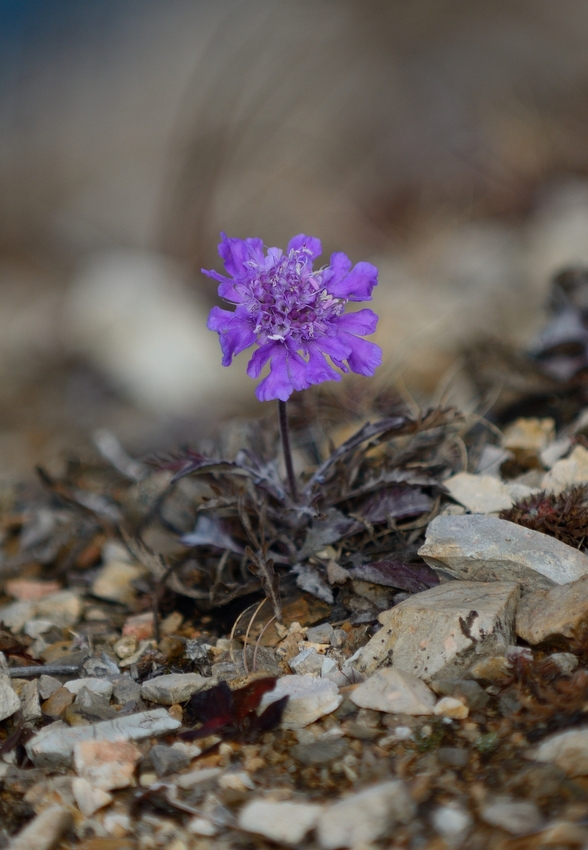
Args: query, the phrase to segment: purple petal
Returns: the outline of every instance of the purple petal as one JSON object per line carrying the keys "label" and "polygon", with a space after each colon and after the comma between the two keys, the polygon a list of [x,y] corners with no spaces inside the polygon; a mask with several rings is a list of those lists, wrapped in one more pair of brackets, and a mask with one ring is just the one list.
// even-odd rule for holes
{"label": "purple petal", "polygon": [[214,279],[221,283],[225,283],[229,280],[223,275],[219,273],[214,270],[201,269],[201,272],[205,275]]}
{"label": "purple petal", "polygon": [[208,329],[218,332],[221,349],[223,353],[222,365],[226,366],[230,365],[234,356],[253,344],[256,339],[252,321],[239,315],[237,311],[233,313],[214,306],[209,315],[207,325]]}
{"label": "purple petal", "polygon": [[337,327],[339,331],[343,331],[360,336],[368,335],[375,332],[378,319],[378,317],[371,309],[365,308],[356,312],[348,313],[334,318],[332,321]]}
{"label": "purple petal", "polygon": [[345,253],[341,252],[331,254],[329,267],[325,270],[323,278],[327,291],[334,295],[333,287],[337,287],[348,274],[351,269],[351,261]]}
{"label": "purple petal", "polygon": [[272,341],[260,346],[253,354],[247,366],[247,373],[250,378],[258,378],[263,368],[270,358],[279,352],[277,350],[282,348],[282,343]]}
{"label": "purple petal", "polygon": [[277,343],[271,355],[270,371],[267,377],[262,380],[256,389],[256,396],[261,401],[266,401],[276,399],[287,401],[294,390],[304,389],[309,385],[306,378],[307,363],[297,354],[292,354],[285,345]]}
{"label": "purple petal", "polygon": [[325,358],[325,353],[320,343],[312,343],[308,346],[309,360],[306,369],[306,378],[309,385],[314,384],[318,384],[330,380],[340,381],[341,377],[328,363]]}
{"label": "purple petal", "polygon": [[[352,301],[360,301],[371,300],[371,292],[378,282],[378,270],[373,264],[366,262],[358,262],[347,275],[339,279],[336,272],[327,286],[329,292],[335,297],[346,298]],[[334,254],[331,259],[331,267],[335,263],[340,263],[336,268],[341,268],[341,261],[336,259],[339,255]]]}
{"label": "purple petal", "polygon": [[225,233],[221,233],[221,241],[218,247],[219,254],[223,260],[226,269],[229,274],[236,278],[246,276],[251,272],[245,262],[252,260],[261,266],[264,263],[263,244],[262,240],[258,238],[248,238],[244,240],[237,238],[228,238]]}
{"label": "purple petal", "polygon": [[314,259],[321,255],[322,251],[322,247],[320,239],[303,234],[299,234],[291,239],[288,245],[287,251],[296,250],[305,247],[310,253],[311,258]]}
{"label": "purple petal", "polygon": [[323,336],[319,339],[313,342],[309,342],[306,346],[309,352],[319,352],[330,357],[334,364],[345,372],[349,371],[344,362],[348,358],[352,351],[352,347],[347,340],[341,336]]}
{"label": "purple petal", "polygon": [[349,339],[352,349],[351,353],[347,359],[349,366],[353,372],[367,376],[373,375],[377,367],[381,365],[382,359],[382,351],[379,346],[371,342],[343,332],[343,335]]}

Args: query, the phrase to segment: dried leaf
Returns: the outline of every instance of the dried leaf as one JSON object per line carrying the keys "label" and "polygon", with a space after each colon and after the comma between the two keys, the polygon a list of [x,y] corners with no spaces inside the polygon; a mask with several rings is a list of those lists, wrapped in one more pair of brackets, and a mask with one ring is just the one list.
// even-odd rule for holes
{"label": "dried leaf", "polygon": [[397,558],[391,557],[379,562],[364,564],[349,570],[352,578],[413,593],[417,593],[439,584],[439,579],[435,572],[426,564],[408,564]]}
{"label": "dried leaf", "polygon": [[218,549],[227,549],[238,554],[242,554],[244,549],[235,542],[232,537],[223,530],[220,520],[202,512],[198,517],[194,531],[184,535],[180,538],[182,543],[186,546],[194,547],[199,546],[211,546]]}
{"label": "dried leaf", "polygon": [[372,495],[357,512],[361,516],[367,521],[373,524],[383,523],[390,519],[400,519],[413,517],[430,512],[435,501],[419,487],[393,487],[388,489],[381,490],[377,493]]}
{"label": "dried leaf", "polygon": [[256,554],[250,547],[246,547],[246,554],[250,561],[249,569],[259,580],[265,594],[272,606],[273,612],[277,620],[281,622],[282,614],[282,604],[279,589],[279,577],[274,568],[274,563],[271,558],[267,558],[265,553],[261,551]]}
{"label": "dried leaf", "polygon": [[335,543],[348,536],[362,530],[364,526],[359,522],[346,516],[335,508],[330,507],[322,517],[313,521],[312,526],[308,529],[304,543],[298,557],[301,561],[321,550],[326,546]]}

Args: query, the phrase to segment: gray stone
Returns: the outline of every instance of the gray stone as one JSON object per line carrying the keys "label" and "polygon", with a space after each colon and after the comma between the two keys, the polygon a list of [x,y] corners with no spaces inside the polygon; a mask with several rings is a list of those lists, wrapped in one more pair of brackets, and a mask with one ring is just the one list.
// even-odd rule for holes
{"label": "gray stone", "polygon": [[310,803],[266,800],[261,799],[252,801],[244,806],[239,814],[238,825],[244,831],[261,835],[276,843],[294,846],[298,845],[302,842],[309,831],[314,828],[323,810],[322,806]]}
{"label": "gray stone", "polygon": [[83,677],[65,682],[64,687],[68,689],[72,694],[76,695],[84,688],[97,695],[100,695],[109,699],[113,690],[113,686],[112,682],[104,678],[90,677]]}
{"label": "gray stone", "polygon": [[141,686],[136,682],[127,674],[113,679],[113,698],[118,704],[123,705],[129,702],[138,700],[141,695]]}
{"label": "gray stone", "polygon": [[38,689],[40,698],[44,700],[49,698],[51,695],[62,687],[62,683],[55,677],[43,674],[38,678]]}
{"label": "gray stone", "polygon": [[91,740],[116,741],[137,741],[175,731],[182,724],[171,716],[162,708],[111,720],[103,721],[93,725],[85,726],[68,727],[60,721],[46,727],[39,732],[26,744],[25,748],[28,756],[36,767],[69,767],[72,763],[74,746],[79,742]]}
{"label": "gray stone", "polygon": [[471,710],[480,709],[484,708],[490,699],[488,695],[480,685],[476,681],[465,679],[440,679],[431,683],[431,687],[434,692],[442,696],[451,696],[463,699]]}
{"label": "gray stone", "polygon": [[545,739],[535,750],[531,752],[530,757],[540,762],[553,763],[563,770],[571,777],[588,775],[588,728],[584,727],[555,734]]}
{"label": "gray stone", "polygon": [[475,475],[464,471],[444,481],[444,485],[454,499],[473,513],[480,514],[486,514],[507,509],[512,506],[513,501],[505,484],[491,475]]}
{"label": "gray stone", "polygon": [[538,831],[543,823],[542,815],[537,805],[530,801],[514,801],[507,798],[497,800],[490,804],[482,805],[479,811],[481,819],[491,826],[498,827],[514,835],[521,835]]}
{"label": "gray stone", "polygon": [[322,672],[325,656],[318,653],[313,647],[304,649],[291,659],[288,663],[292,671],[297,674],[307,674],[316,676],[320,676]]}
{"label": "gray stone", "polygon": [[395,824],[408,822],[415,815],[416,807],[401,780],[393,780],[372,786],[360,792],[344,798],[330,807],[319,816],[317,827],[318,842],[322,850],[337,850],[337,848],[352,848],[364,846],[383,838]]}
{"label": "gray stone", "polygon": [[556,637],[570,639],[585,619],[588,608],[588,575],[568,584],[555,586],[549,589],[536,590],[524,596],[519,603],[516,614],[516,631],[521,638],[530,644],[535,645]]}
{"label": "gray stone", "polygon": [[518,585],[512,582],[470,582],[462,581],[445,583],[410,597],[392,609],[381,614],[378,619],[384,625],[361,651],[355,665],[361,673],[369,674],[381,666],[390,665],[423,679],[460,677],[478,657],[503,652],[514,640],[514,619],[516,602],[519,595]]}
{"label": "gray stone", "polygon": [[24,684],[20,692],[21,708],[22,717],[24,722],[34,723],[42,718],[42,713],[40,705],[39,695],[38,680],[32,680]]}
{"label": "gray stone", "polygon": [[21,706],[21,702],[18,696],[11,686],[9,677],[4,675],[0,674],[0,721],[10,717],[18,711]]}
{"label": "gray stone", "polygon": [[376,672],[360,685],[350,694],[350,698],[353,703],[361,707],[394,714],[423,715],[433,714],[435,703],[435,695],[421,680],[406,672],[392,667],[387,667]]}
{"label": "gray stone", "polygon": [[273,691],[264,694],[260,703],[260,711],[287,694],[289,698],[282,716],[281,727],[288,729],[297,729],[308,725],[323,716],[336,710],[342,701],[343,697],[339,695],[338,688],[333,682],[327,679],[321,679],[308,675],[293,675],[280,677]]}
{"label": "gray stone", "polygon": [[141,696],[145,700],[164,705],[171,705],[185,702],[197,691],[210,684],[210,679],[207,679],[196,673],[174,673],[156,677],[143,683],[141,687]]}
{"label": "gray stone", "polygon": [[58,628],[62,629],[70,627],[76,624],[79,620],[82,614],[83,606],[80,596],[72,591],[68,590],[63,590],[45,596],[36,601],[36,616],[42,619],[48,619]]}
{"label": "gray stone", "polygon": [[113,658],[103,651],[84,659],[80,667],[79,672],[80,676],[87,677],[105,678],[118,675],[120,674],[119,666]]}
{"label": "gray stone", "polygon": [[310,642],[321,644],[330,644],[333,637],[334,637],[335,631],[333,627],[330,623],[327,623],[307,628],[306,639]]}
{"label": "gray stone", "polygon": [[21,632],[25,625],[34,615],[36,609],[34,603],[27,601],[18,601],[0,607],[0,620],[4,625],[4,627],[15,633]]}
{"label": "gray stone", "polygon": [[461,846],[473,823],[473,819],[467,810],[457,803],[451,802],[434,809],[431,820],[434,828],[445,840],[451,846]]}
{"label": "gray stone", "polygon": [[439,764],[451,767],[463,768],[469,763],[469,752],[466,748],[452,747],[440,747],[436,750],[436,754]]}
{"label": "gray stone", "polygon": [[532,590],[551,587],[555,584],[565,584],[579,579],[588,574],[588,557],[577,550],[549,536],[497,518],[483,515],[438,516],[428,526],[425,543],[418,552],[431,567],[459,580],[496,581],[515,581]]}
{"label": "gray stone", "polygon": [[156,745],[151,748],[149,755],[152,765],[158,777],[169,775],[177,772],[189,766],[191,760],[189,755],[181,750],[162,745]]}
{"label": "gray stone", "polygon": [[349,742],[339,739],[337,740],[315,741],[311,743],[300,743],[292,747],[290,751],[291,756],[298,762],[307,766],[327,764],[337,759],[341,758],[347,753],[349,746]]}
{"label": "gray stone", "polygon": [[75,699],[75,704],[80,710],[82,715],[92,720],[108,720],[119,716],[118,712],[110,706],[109,701],[105,695],[94,693],[87,688],[83,687],[78,693]]}

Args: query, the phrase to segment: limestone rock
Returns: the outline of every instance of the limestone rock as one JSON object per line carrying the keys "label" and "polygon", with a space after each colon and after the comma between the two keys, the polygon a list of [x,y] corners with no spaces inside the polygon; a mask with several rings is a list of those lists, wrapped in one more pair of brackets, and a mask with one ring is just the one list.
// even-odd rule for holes
{"label": "limestone rock", "polygon": [[313,829],[323,809],[320,805],[308,803],[286,802],[267,800],[254,800],[244,806],[239,815],[238,824],[242,830],[260,835],[276,843],[296,846],[303,840],[309,831]]}
{"label": "limestone rock", "polygon": [[498,827],[514,835],[521,835],[538,831],[542,827],[543,819],[541,813],[537,805],[531,801],[516,801],[505,798],[500,798],[493,802],[480,807],[480,818],[490,825]]}
{"label": "limestone rock", "polygon": [[73,822],[73,816],[69,808],[59,805],[53,805],[46,808],[35,817],[10,843],[10,850],[49,850],[57,844],[62,836],[69,830]]}
{"label": "limestone rock", "polygon": [[586,616],[588,609],[588,575],[578,580],[564,585],[557,585],[548,590],[537,590],[524,596],[519,603],[516,614],[516,630],[518,635],[529,644],[535,645],[553,637],[571,638]]}
{"label": "limestone rock", "polygon": [[336,850],[336,848],[352,848],[366,846],[385,836],[396,823],[406,823],[415,815],[416,807],[401,780],[392,780],[366,788],[360,792],[344,798],[330,807],[319,816],[317,827],[317,836],[321,850]]}
{"label": "limestone rock", "polygon": [[545,739],[535,750],[531,756],[535,761],[554,763],[572,777],[588,775],[588,726],[555,734]]}
{"label": "limestone rock", "polygon": [[574,448],[569,457],[558,461],[544,476],[541,484],[542,489],[557,493],[570,486],[586,483],[588,480],[588,450],[582,446],[579,445]]}
{"label": "limestone rock", "polygon": [[556,584],[566,584],[588,574],[588,557],[575,549],[549,536],[494,517],[478,515],[438,516],[428,526],[425,543],[418,552],[431,567],[460,580],[497,581],[516,581],[530,589],[548,588]]}
{"label": "limestone rock", "polygon": [[459,677],[477,658],[504,650],[514,642],[514,620],[516,603],[519,593],[518,585],[512,582],[492,582],[488,583],[463,581],[446,583],[410,597],[389,611],[383,612],[378,618],[383,626],[360,652],[356,665],[360,671],[369,675],[379,667],[391,665],[422,679]]}
{"label": "limestone rock", "polygon": [[419,679],[401,670],[389,666],[376,672],[354,690],[350,695],[351,701],[362,708],[366,708],[396,714],[401,713],[411,715],[429,715],[433,713],[436,700],[432,691]]}
{"label": "limestone rock", "polygon": [[74,744],[74,764],[78,775],[87,780],[95,788],[105,791],[127,787],[131,782],[136,765],[141,757],[141,752],[133,743],[126,741],[107,741],[85,740]]}
{"label": "limestone rock", "polygon": [[79,809],[85,817],[90,817],[97,811],[112,802],[113,796],[109,793],[99,788],[94,787],[87,779],[80,777],[74,777],[72,783],[72,790],[74,797]]}
{"label": "limestone rock", "polygon": [[82,601],[79,595],[69,590],[62,590],[42,597],[36,603],[36,616],[41,619],[48,619],[58,628],[62,629],[70,627],[76,624],[81,617],[83,608]]}
{"label": "limestone rock", "polygon": [[454,499],[474,514],[486,514],[508,509],[512,506],[513,501],[506,486],[498,479],[490,475],[475,475],[470,473],[462,472],[444,481],[444,485]]}
{"label": "limestone rock", "polygon": [[174,673],[156,677],[143,683],[141,687],[141,696],[146,700],[164,705],[171,705],[184,702],[190,698],[195,692],[210,684],[210,680],[196,673]]}
{"label": "limestone rock", "polygon": [[343,700],[338,691],[337,684],[327,679],[322,679],[309,675],[289,675],[279,678],[273,691],[264,694],[260,703],[260,711],[264,710],[268,705],[287,694],[289,698],[282,718],[281,727],[288,729],[295,729],[303,727],[336,710]]}
{"label": "limestone rock", "polygon": [[99,571],[92,585],[92,593],[99,598],[122,603],[129,603],[134,599],[135,593],[132,582],[142,576],[145,571],[143,567],[138,565],[116,560],[106,563]]}
{"label": "limestone rock", "polygon": [[9,677],[0,674],[0,721],[12,716],[20,709],[21,705],[20,699],[11,686]]}
{"label": "limestone rock", "polygon": [[460,700],[453,697],[443,697],[436,703],[434,710],[434,714],[438,716],[447,717],[453,719],[463,719],[467,718],[469,714],[469,710],[466,704]]}

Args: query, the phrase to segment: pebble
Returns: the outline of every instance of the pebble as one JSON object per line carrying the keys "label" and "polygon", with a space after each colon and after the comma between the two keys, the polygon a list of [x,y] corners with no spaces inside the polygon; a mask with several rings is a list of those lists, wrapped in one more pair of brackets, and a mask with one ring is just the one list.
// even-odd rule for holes
{"label": "pebble", "polygon": [[216,785],[218,779],[222,773],[222,769],[218,767],[211,767],[209,768],[199,768],[188,773],[180,775],[175,780],[175,785],[183,790],[189,790],[198,787],[200,791],[204,787],[211,785]]}
{"label": "pebble", "polygon": [[459,768],[462,768],[468,765],[469,761],[469,752],[467,749],[455,747],[439,747],[436,751],[437,760],[441,766],[442,765]]}
{"label": "pebble", "polygon": [[315,826],[324,808],[318,804],[265,800],[252,800],[244,806],[239,813],[238,822],[239,828],[247,832],[261,835],[274,842],[294,846],[298,845]]}
{"label": "pebble", "polygon": [[35,604],[37,617],[50,620],[57,628],[64,629],[73,626],[80,620],[83,609],[83,605],[82,600],[78,594],[68,590],[62,590],[55,593],[50,594],[40,598]]}
{"label": "pebble", "polygon": [[92,586],[92,595],[102,599],[127,604],[133,601],[136,594],[131,583],[144,575],[145,569],[139,565],[120,560],[113,560],[103,566],[98,572]]}
{"label": "pebble", "polygon": [[412,596],[378,617],[383,626],[361,651],[355,666],[363,673],[369,674],[382,665],[392,665],[422,679],[457,677],[463,674],[477,657],[494,653],[513,643],[515,608],[519,593],[518,584],[511,582],[489,582],[458,581],[445,583]]}
{"label": "pebble", "polygon": [[68,727],[59,722],[44,728],[29,740],[25,747],[28,756],[37,767],[47,767],[68,766],[72,763],[73,749],[77,743],[90,740],[105,741],[117,741],[142,740],[149,737],[166,734],[179,728],[180,722],[170,717],[167,711],[162,708],[121,717],[87,726]]}
{"label": "pebble", "polygon": [[489,700],[489,696],[477,682],[469,679],[440,679],[434,681],[431,686],[435,693],[445,696],[452,696],[463,700],[470,709],[480,709],[485,707]]}
{"label": "pebble", "polygon": [[149,756],[152,765],[158,777],[169,775],[180,771],[189,766],[191,759],[187,753],[169,746],[159,745],[154,745],[149,752]]}
{"label": "pebble", "polygon": [[446,696],[440,699],[435,706],[434,711],[434,715],[455,719],[466,719],[469,714],[468,706],[460,700],[453,697]]}
{"label": "pebble", "polygon": [[[107,720],[120,716],[115,708],[111,707],[107,697],[93,692],[84,687],[80,690],[75,699],[74,704],[74,708],[78,714],[93,721],[98,720]],[[69,716],[66,713],[66,719],[73,725]]]}
{"label": "pebble", "polygon": [[141,757],[141,752],[134,744],[127,741],[84,740],[75,744],[73,750],[74,766],[79,776],[85,779],[95,788],[105,791],[127,787],[131,784],[136,765]]}
{"label": "pebble", "polygon": [[196,835],[208,837],[212,837],[216,835],[218,830],[212,822],[206,818],[198,816],[194,816],[188,823],[186,827],[189,833]]}
{"label": "pebble", "polygon": [[290,750],[291,756],[298,762],[306,766],[328,764],[343,757],[347,753],[349,745],[347,741],[341,740],[322,741],[321,740],[310,743],[300,743],[293,746]]}
{"label": "pebble", "polygon": [[289,696],[282,718],[281,727],[285,729],[295,729],[309,725],[323,716],[336,710],[343,700],[335,683],[327,679],[322,679],[307,675],[286,675],[278,680],[274,689],[270,692],[264,694],[260,703],[260,711],[264,710],[267,706],[284,696]]}
{"label": "pebble", "polygon": [[436,699],[432,691],[418,678],[397,668],[387,667],[376,672],[365,681],[356,687],[350,695],[351,701],[362,708],[366,708],[395,714],[422,715],[429,715],[433,714]]}
{"label": "pebble", "polygon": [[444,485],[454,499],[474,514],[486,514],[509,509],[514,502],[506,486],[498,479],[490,475],[481,475],[462,472],[444,481]]}
{"label": "pebble", "polygon": [[74,698],[73,694],[66,687],[60,687],[46,700],[41,704],[42,713],[49,717],[56,719],[61,716],[65,709],[73,702]]}
{"label": "pebble", "polygon": [[309,642],[320,644],[330,644],[335,634],[335,630],[330,623],[326,623],[315,626],[312,626],[307,629],[306,637]]}
{"label": "pebble", "polygon": [[372,786],[358,793],[348,796],[331,806],[319,816],[317,826],[317,837],[321,850],[337,850],[337,848],[355,848],[370,844],[385,836],[392,827],[398,823],[406,823],[416,814],[416,807],[401,780],[393,780]]}
{"label": "pebble", "polygon": [[514,452],[518,455],[522,453],[529,455],[538,455],[550,445],[555,437],[555,421],[551,418],[519,418],[510,424],[505,430],[503,436],[503,447]]}
{"label": "pebble", "polygon": [[94,694],[103,696],[109,699],[113,691],[113,683],[105,678],[89,677],[84,677],[72,680],[65,682],[64,687],[73,694],[76,695],[84,688]]}
{"label": "pebble", "polygon": [[41,699],[47,699],[54,693],[62,687],[62,683],[53,676],[42,674],[38,680],[38,685],[39,695]]}
{"label": "pebble", "polygon": [[539,762],[553,763],[563,770],[571,777],[588,775],[588,728],[579,728],[557,733],[545,739],[531,752],[530,757]]}
{"label": "pebble", "polygon": [[113,697],[116,702],[121,705],[139,699],[141,695],[141,688],[140,684],[134,681],[129,674],[124,674],[113,679]]}
{"label": "pebble", "polygon": [[543,823],[542,815],[537,805],[530,801],[512,801],[508,797],[480,807],[479,812],[481,819],[491,826],[499,827],[509,833],[515,835],[520,835],[538,831]]}
{"label": "pebble", "polygon": [[21,708],[21,701],[12,687],[8,676],[0,674],[0,721],[12,716]]}
{"label": "pebble", "polygon": [[461,846],[473,823],[473,819],[469,812],[458,803],[453,802],[438,807],[433,812],[431,819],[433,827],[439,835],[441,835],[449,845],[457,847]]}
{"label": "pebble", "polygon": [[428,526],[425,544],[419,549],[419,554],[431,567],[459,580],[498,581],[516,581],[530,590],[545,588],[574,581],[588,574],[588,556],[548,535],[493,517],[481,515],[465,515],[461,516],[438,516]]}
{"label": "pebble", "polygon": [[50,850],[73,825],[73,815],[69,808],[57,805],[48,807],[38,814],[9,844],[9,850]]}
{"label": "pebble", "polygon": [[307,674],[319,677],[322,673],[325,656],[320,654],[313,648],[305,648],[288,662],[291,669],[295,674]]}
{"label": "pebble", "polygon": [[19,601],[35,601],[45,596],[58,592],[61,588],[60,584],[55,581],[43,581],[21,578],[7,579],[4,585],[4,592],[8,595]]}
{"label": "pebble", "polygon": [[84,659],[80,666],[79,671],[80,675],[95,678],[105,678],[118,675],[120,671],[118,666],[114,659],[103,651]]}
{"label": "pebble", "polygon": [[557,585],[547,590],[537,590],[524,596],[518,606],[516,614],[516,633],[529,644],[535,645],[556,637],[568,639],[572,638],[585,619],[588,606],[588,575],[568,584]]}
{"label": "pebble", "polygon": [[110,804],[114,797],[108,792],[94,786],[86,779],[81,777],[74,777],[72,783],[72,790],[76,803],[82,814],[86,817],[90,817],[98,810]]}
{"label": "pebble", "polygon": [[153,613],[149,611],[148,612],[131,617],[126,620],[123,627],[122,632],[123,637],[135,637],[138,641],[141,640],[152,638],[154,629]]}
{"label": "pebble", "polygon": [[210,680],[196,673],[173,673],[156,677],[143,683],[141,687],[141,695],[144,700],[164,705],[171,705],[187,701],[195,692],[200,690],[206,685],[210,685]]}
{"label": "pebble", "polygon": [[42,714],[39,697],[39,693],[38,680],[32,680],[24,684],[20,692],[21,708],[23,722],[34,723],[42,718]]}
{"label": "pebble", "polygon": [[36,607],[34,603],[26,601],[14,602],[0,607],[0,620],[6,628],[16,634],[22,631],[26,623],[34,617]]}
{"label": "pebble", "polygon": [[572,486],[579,484],[585,484],[588,480],[588,450],[582,446],[578,444],[567,458],[557,461],[549,471],[544,476],[541,483],[541,488],[554,493],[559,493],[566,488]]}

